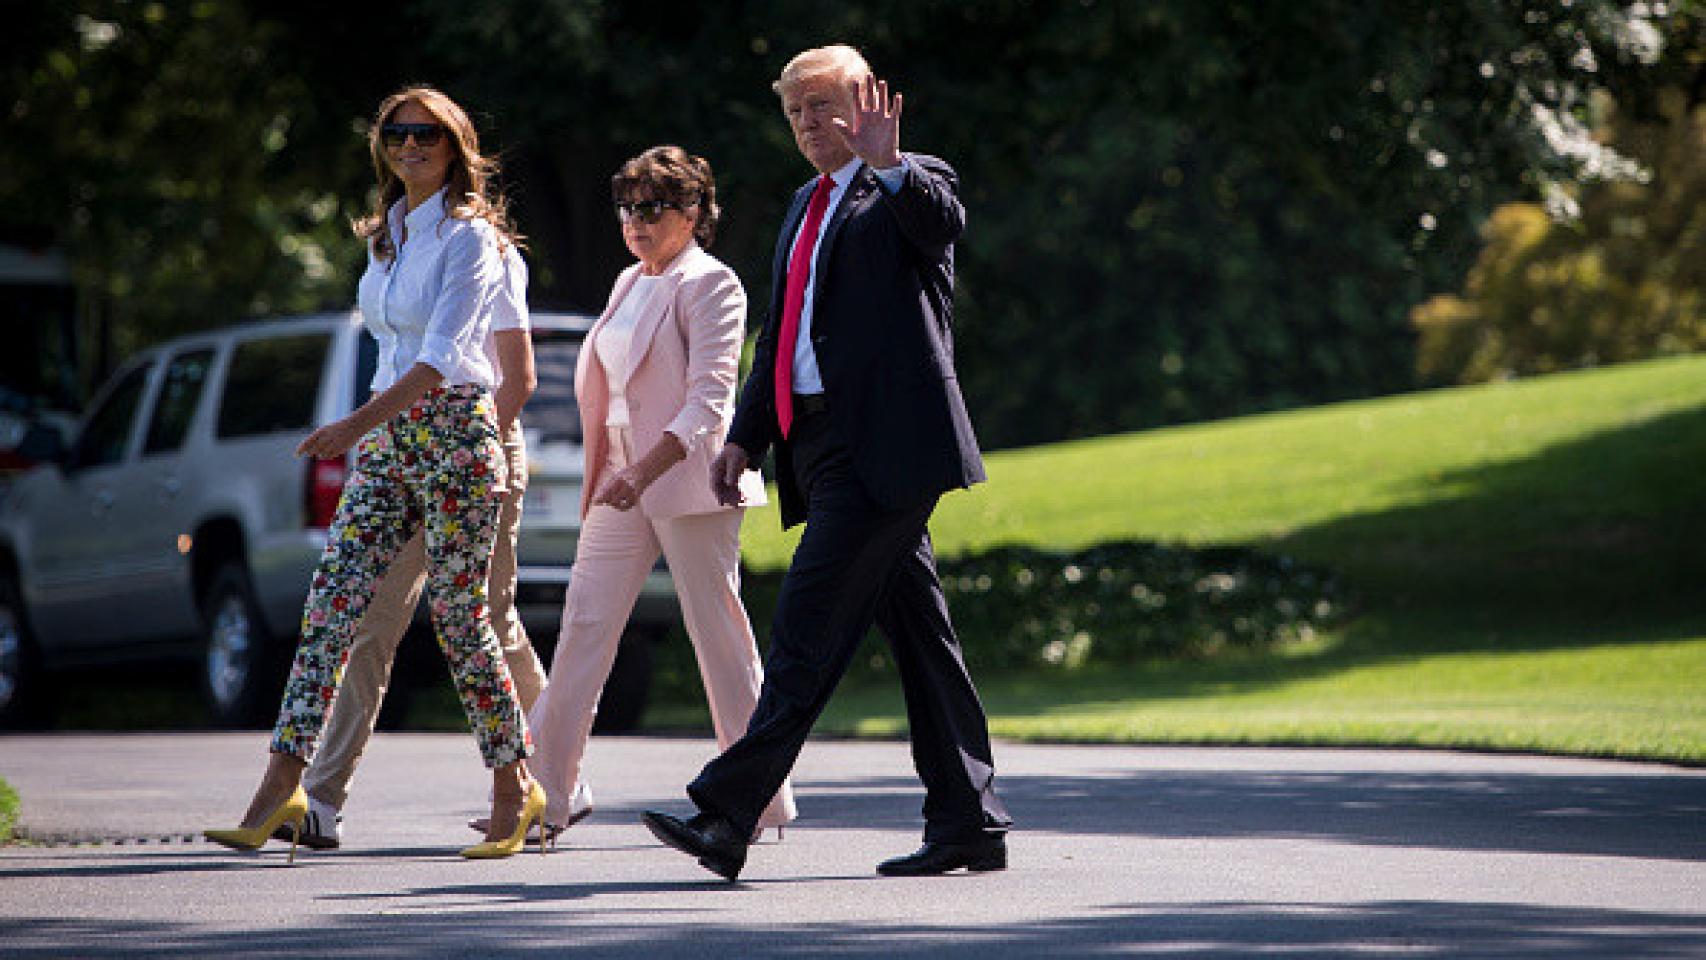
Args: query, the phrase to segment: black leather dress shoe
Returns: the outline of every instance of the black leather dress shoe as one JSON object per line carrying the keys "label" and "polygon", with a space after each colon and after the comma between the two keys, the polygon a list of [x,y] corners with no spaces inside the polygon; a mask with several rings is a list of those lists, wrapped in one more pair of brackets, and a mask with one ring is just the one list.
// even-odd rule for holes
{"label": "black leather dress shoe", "polygon": [[913,854],[887,860],[878,865],[877,872],[889,876],[921,876],[941,874],[963,867],[972,872],[981,872],[1006,869],[1007,863],[1007,850],[1004,835],[991,835],[975,841],[963,843],[951,843],[927,841]]}
{"label": "black leather dress shoe", "polygon": [[703,813],[686,820],[656,811],[644,811],[641,818],[651,832],[663,843],[697,858],[700,865],[730,881],[735,880],[743,866],[747,855],[747,839],[725,818]]}

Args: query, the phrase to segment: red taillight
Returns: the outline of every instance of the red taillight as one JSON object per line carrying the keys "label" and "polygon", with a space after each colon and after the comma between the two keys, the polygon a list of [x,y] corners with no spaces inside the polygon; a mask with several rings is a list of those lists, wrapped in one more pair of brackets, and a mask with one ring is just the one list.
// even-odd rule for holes
{"label": "red taillight", "polygon": [[329,527],[336,510],[346,477],[347,469],[345,457],[311,458],[308,462],[305,489],[305,526],[312,528],[325,528]]}

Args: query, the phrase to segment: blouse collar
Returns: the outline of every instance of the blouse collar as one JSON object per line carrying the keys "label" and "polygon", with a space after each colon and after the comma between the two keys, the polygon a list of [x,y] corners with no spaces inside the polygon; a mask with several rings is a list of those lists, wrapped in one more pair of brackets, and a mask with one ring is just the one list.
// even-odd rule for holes
{"label": "blouse collar", "polygon": [[448,184],[437,191],[413,210],[405,213],[407,197],[399,198],[393,205],[390,211],[390,220],[394,237],[400,237],[405,228],[409,236],[418,236],[435,226],[445,213],[445,199],[448,188]]}

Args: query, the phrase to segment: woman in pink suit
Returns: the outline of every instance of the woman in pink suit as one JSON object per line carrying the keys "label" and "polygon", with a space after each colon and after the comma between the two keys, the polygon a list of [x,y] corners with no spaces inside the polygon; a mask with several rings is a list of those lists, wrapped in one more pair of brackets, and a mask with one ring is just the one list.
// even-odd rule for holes
{"label": "woman in pink suit", "polygon": [[[528,717],[537,748],[530,765],[548,792],[547,831],[573,824],[592,808],[581,765],[598,700],[637,595],[660,550],[668,561],[705,684],[718,744],[724,748],[744,733],[761,685],[762,667],[739,591],[739,531],[744,509],[720,505],[705,479],[730,427],[747,299],[736,273],[703,250],[711,241],[719,214],[710,165],[676,146],[658,146],[624,163],[613,179],[613,197],[625,244],[638,261],[622,273],[579,358],[575,382],[585,439],[586,475],[582,504],[583,522],[549,681]],[[760,819],[759,830],[788,823],[796,815],[790,786],[785,783]],[[747,473],[744,504],[765,502],[759,474]]]}

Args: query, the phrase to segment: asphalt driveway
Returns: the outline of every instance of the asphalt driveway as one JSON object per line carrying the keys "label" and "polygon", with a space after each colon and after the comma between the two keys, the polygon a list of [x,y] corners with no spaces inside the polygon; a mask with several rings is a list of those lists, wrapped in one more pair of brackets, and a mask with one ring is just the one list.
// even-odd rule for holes
{"label": "asphalt driveway", "polygon": [[0,849],[0,956],[494,956],[573,953],[626,958],[873,956],[946,958],[1164,956],[1611,958],[1706,956],[1706,771],[1598,761],[1413,751],[1221,749],[997,745],[1004,797],[1018,821],[1008,872],[920,879],[878,878],[873,865],[918,843],[920,794],[904,743],[812,742],[796,772],[802,818],[781,841],[754,848],[740,883],[726,884],[655,842],[636,819],[644,807],[687,810],[680,788],[712,750],[702,739],[595,738],[588,760],[598,808],[551,855],[468,863],[455,850],[475,837],[461,821],[484,810],[487,779],[468,736],[396,733],[375,738],[348,806],[344,850],[303,853],[288,867],[282,845],[242,855],[194,839],[201,827],[234,824],[265,761],[263,734],[21,735],[0,738],[0,772],[23,796],[21,827],[37,843]]}

